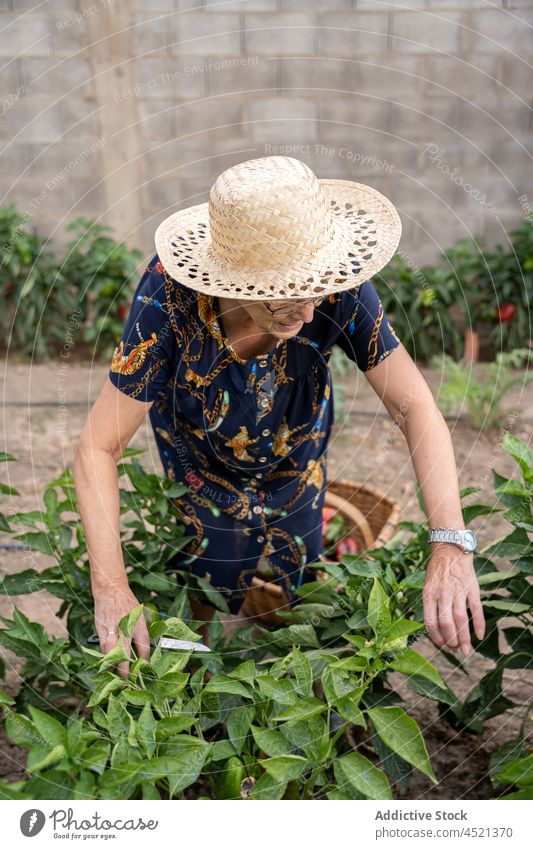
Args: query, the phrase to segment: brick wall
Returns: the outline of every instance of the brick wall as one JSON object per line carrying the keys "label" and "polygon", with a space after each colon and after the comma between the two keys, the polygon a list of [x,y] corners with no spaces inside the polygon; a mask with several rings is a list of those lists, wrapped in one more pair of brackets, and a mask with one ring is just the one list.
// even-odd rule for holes
{"label": "brick wall", "polygon": [[284,152],[304,160],[319,176],[353,179],[376,187],[394,201],[403,222],[401,249],[418,263],[432,260],[456,239],[482,232],[490,243],[497,241],[533,207],[532,133],[533,0],[502,2],[415,0],[376,2],[369,0],[109,0],[0,0],[0,58],[3,69],[1,204],[16,201],[21,211],[31,214],[38,229],[59,244],[65,241],[64,225],[76,215],[87,214],[113,226],[115,235],[151,254],[156,225],[174,209],[206,201],[210,185],[221,171],[240,160]]}

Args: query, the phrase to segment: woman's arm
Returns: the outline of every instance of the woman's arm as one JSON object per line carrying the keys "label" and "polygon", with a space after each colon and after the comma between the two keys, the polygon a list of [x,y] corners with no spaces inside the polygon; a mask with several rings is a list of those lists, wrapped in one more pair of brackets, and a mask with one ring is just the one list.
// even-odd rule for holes
{"label": "woman's arm", "polygon": [[[139,603],[129,587],[120,540],[120,502],[117,463],[129,441],[144,419],[151,404],[131,399],[114,387],[107,379],[88,417],[79,440],[73,465],[73,471],[79,511],[87,543],[91,577],[91,586],[95,604],[95,625],[100,641],[101,650],[106,653],[118,643],[117,628],[119,620]],[[137,653],[147,659],[150,655],[148,633],[144,617],[140,617],[133,635]],[[120,664],[119,671],[124,677],[128,677],[128,664]],[[107,633],[114,630],[115,635]]]}
{"label": "woman's arm", "polygon": [[[464,529],[455,458],[450,432],[426,382],[405,348],[401,345],[392,354],[365,375],[406,438],[416,476],[421,488],[430,526]],[[425,623],[430,635],[436,643],[451,650],[460,650],[467,655],[472,651],[466,606],[467,601],[472,615],[475,633],[479,640],[483,638],[485,625],[478,583],[473,564],[473,553],[465,553],[456,545],[449,543],[432,543],[433,553],[427,568],[423,597]]]}

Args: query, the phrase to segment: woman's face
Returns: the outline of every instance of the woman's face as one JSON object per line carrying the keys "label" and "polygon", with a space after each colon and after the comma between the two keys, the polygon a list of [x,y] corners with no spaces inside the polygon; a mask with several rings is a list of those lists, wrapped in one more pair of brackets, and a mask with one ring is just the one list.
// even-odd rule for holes
{"label": "woman's face", "polygon": [[[280,339],[285,339],[297,335],[300,331],[304,323],[312,321],[314,313],[314,305],[312,301],[308,300],[298,303],[294,301],[274,301],[268,302],[260,301],[239,300],[235,302],[244,310],[251,321],[260,329]],[[282,308],[282,315],[272,315],[271,310]],[[290,313],[285,312],[290,306]]]}

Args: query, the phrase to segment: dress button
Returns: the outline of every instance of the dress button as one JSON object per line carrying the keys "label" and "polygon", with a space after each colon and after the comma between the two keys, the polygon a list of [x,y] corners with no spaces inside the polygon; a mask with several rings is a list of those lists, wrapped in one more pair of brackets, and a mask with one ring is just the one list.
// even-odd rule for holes
{"label": "dress button", "polygon": [[270,435],[270,431],[268,428],[264,428],[261,433],[262,433],[263,436],[267,436]]}
{"label": "dress button", "polygon": [[263,463],[267,462],[267,457],[263,456],[261,457],[259,457],[259,462]]}
{"label": "dress button", "polygon": [[259,366],[263,368],[267,366],[267,361],[265,360],[263,360],[259,362]]}
{"label": "dress button", "polygon": [[259,403],[261,407],[266,408],[269,406],[269,399],[265,397],[260,399]]}
{"label": "dress button", "polygon": [[262,513],[262,507],[259,505],[255,505],[252,509],[254,514],[258,514]]}
{"label": "dress button", "polygon": [[260,472],[256,473],[255,472],[255,477],[259,479],[261,479],[263,477],[263,473],[258,473]]}
{"label": "dress button", "polygon": [[257,537],[257,541],[260,543],[264,542],[265,539],[264,536],[260,535]]}

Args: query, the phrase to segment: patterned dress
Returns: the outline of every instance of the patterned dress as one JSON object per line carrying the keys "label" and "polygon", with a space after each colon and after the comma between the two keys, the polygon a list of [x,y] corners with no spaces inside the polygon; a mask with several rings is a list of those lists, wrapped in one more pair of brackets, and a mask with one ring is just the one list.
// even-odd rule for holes
{"label": "patterned dress", "polygon": [[217,316],[217,298],[187,288],[166,273],[156,253],[140,278],[123,332],[113,354],[109,377],[116,388],[138,401],[153,402],[149,415],[166,477],[189,485],[187,493],[174,501],[192,539],[169,563],[170,568],[184,568],[208,580],[226,597],[231,612],[237,613],[260,557],[264,557],[293,605],[297,599],[293,592],[302,582],[315,579],[315,572],[307,567],[322,554],[322,509],[326,483],[326,453],[334,417],[332,390],[328,361],[333,345],[338,344],[362,371],[369,371],[400,345],[371,280],[364,281],[361,287],[330,295],[314,312],[313,321],[305,323],[297,336],[281,341],[268,353],[242,359],[226,337],[222,318]]}

